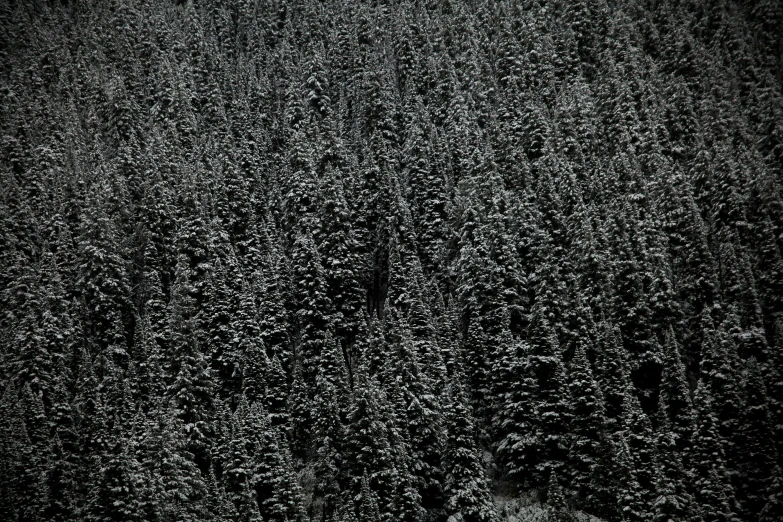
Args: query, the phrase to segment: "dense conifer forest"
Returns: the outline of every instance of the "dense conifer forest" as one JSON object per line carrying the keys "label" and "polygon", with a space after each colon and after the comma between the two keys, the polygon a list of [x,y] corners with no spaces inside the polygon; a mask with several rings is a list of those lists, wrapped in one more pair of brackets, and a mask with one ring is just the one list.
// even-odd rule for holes
{"label": "dense conifer forest", "polygon": [[770,522],[783,520],[783,5],[777,0],[61,0],[0,0],[0,519],[6,521],[463,522],[539,521]]}

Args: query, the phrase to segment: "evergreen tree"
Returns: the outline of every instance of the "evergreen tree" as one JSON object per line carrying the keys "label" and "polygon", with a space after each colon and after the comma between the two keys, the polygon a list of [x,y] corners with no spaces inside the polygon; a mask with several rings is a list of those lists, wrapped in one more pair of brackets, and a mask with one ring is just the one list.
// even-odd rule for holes
{"label": "evergreen tree", "polygon": [[278,426],[284,426],[288,425],[289,413],[287,409],[288,395],[288,381],[279,358],[276,354],[272,360],[265,377],[265,388],[264,403],[266,408],[269,413],[272,424]]}
{"label": "evergreen tree", "polygon": [[691,445],[690,439],[694,428],[694,414],[684,366],[680,358],[679,348],[674,338],[673,331],[669,330],[666,335],[664,346],[663,372],[660,395],[661,407],[661,413],[671,425],[675,439],[675,447],[680,455],[685,459],[684,465],[688,466],[687,455]]}
{"label": "evergreen tree", "polygon": [[385,396],[372,377],[361,376],[357,383],[348,416],[348,426],[345,447],[345,458],[349,465],[351,479],[350,490],[356,494],[361,490],[360,477],[366,473],[371,489],[378,497],[379,504],[384,506],[383,518],[388,519],[392,514],[387,509],[392,506],[400,480],[393,456],[393,448],[391,447],[389,429],[382,414],[388,409]]}
{"label": "evergreen tree", "polygon": [[0,520],[289,520],[404,522],[494,519],[491,488],[509,512],[516,494],[541,499],[540,519],[736,521],[779,519],[783,430],[783,82],[780,74],[783,12],[775,0],[504,2],[472,0],[382,2],[114,0],[107,2],[0,2],[0,475]]}
{"label": "evergreen tree", "polygon": [[543,485],[543,481],[548,479],[550,470],[555,469],[559,470],[565,463],[567,456],[567,438],[566,433],[570,420],[570,414],[567,402],[567,382],[562,354],[555,331],[549,323],[544,307],[534,304],[529,331],[531,345],[530,356],[528,360],[528,372],[532,381],[533,409],[531,417],[535,442],[533,444],[534,459],[531,470],[535,483]]}
{"label": "evergreen tree", "polygon": [[445,485],[446,500],[445,505],[446,515],[469,522],[490,521],[498,520],[490,494],[479,449],[473,435],[475,431],[468,408],[464,392],[458,388],[452,391],[447,419],[447,431],[448,435],[444,457],[444,464],[447,471]]}
{"label": "evergreen tree", "polygon": [[196,461],[202,470],[208,465],[208,447],[211,429],[209,421],[213,403],[214,382],[210,372],[209,364],[198,343],[194,317],[194,309],[188,281],[188,271],[185,259],[181,256],[177,268],[177,275],[172,290],[172,299],[169,306],[169,329],[171,338],[167,360],[169,364],[168,372],[170,380],[166,393],[174,402],[188,434],[190,449],[196,456]]}
{"label": "evergreen tree", "polygon": [[[122,367],[126,367],[128,362],[126,326],[129,320],[130,296],[126,260],[121,257],[119,247],[119,233],[117,225],[102,207],[104,203],[96,203],[84,217],[83,229],[79,245],[78,276],[77,285],[86,302],[90,317],[89,331],[97,344],[104,353]],[[112,198],[109,187],[105,186],[97,187],[97,192],[105,201]]]}
{"label": "evergreen tree", "polygon": [[617,488],[617,510],[619,514],[619,519],[623,521],[640,521],[649,519],[649,504],[646,500],[648,493],[638,481],[631,452],[621,431],[618,435],[618,442],[617,447],[618,451],[616,468],[618,473]]}
{"label": "evergreen tree", "polygon": [[197,520],[204,515],[204,499],[208,493],[207,486],[193,460],[193,455],[187,449],[187,442],[182,423],[178,421],[173,411],[161,408],[152,412],[149,422],[145,423],[141,441],[137,450],[139,461],[146,474],[147,480],[146,491],[149,496],[144,504],[147,518],[166,520],[176,518],[183,520]]}
{"label": "evergreen tree", "polygon": [[75,476],[75,467],[72,457],[65,450],[56,431],[52,438],[51,447],[48,451],[50,457],[46,467],[46,473],[44,485],[44,490],[47,496],[47,504],[42,517],[56,521],[64,521],[72,519],[75,515],[76,508],[74,504],[76,489],[74,482]]}
{"label": "evergreen tree", "polygon": [[583,344],[579,344],[572,360],[569,375],[569,389],[571,412],[570,443],[568,465],[571,486],[577,493],[578,503],[600,509],[599,500],[601,496],[600,485],[606,482],[606,477],[601,477],[599,473],[606,473],[606,469],[601,469],[600,462],[603,456],[606,423],[601,390],[594,378],[590,362]]}
{"label": "evergreen tree", "polygon": [[547,498],[547,516],[546,520],[550,520],[554,522],[569,522],[575,520],[575,516],[567,506],[562,486],[556,472],[550,475],[546,490]]}
{"label": "evergreen tree", "polygon": [[253,478],[252,461],[247,448],[247,441],[239,423],[239,419],[232,415],[230,422],[230,430],[226,448],[222,452],[225,460],[223,464],[223,480],[227,500],[235,506],[238,521],[247,522],[258,522],[262,520],[253,490]]}
{"label": "evergreen tree", "polygon": [[[633,469],[633,479],[636,484],[632,484],[633,502],[636,506],[630,509],[637,511],[637,515],[644,517],[649,509],[654,498],[655,493],[658,462],[653,431],[650,420],[641,409],[636,393],[632,387],[626,391],[623,407],[624,411],[622,420],[623,432],[623,441],[627,445],[628,457],[628,463]],[[641,507],[644,511],[638,512]]]}
{"label": "evergreen tree", "polygon": [[769,415],[768,402],[760,368],[754,357],[746,362],[744,399],[741,422],[740,444],[738,448],[740,469],[743,479],[738,481],[737,494],[745,517],[757,517],[766,504],[765,493],[774,477],[776,455],[774,445],[770,444],[773,435]]}
{"label": "evergreen tree", "polygon": [[736,501],[730,480],[723,448],[723,441],[719,431],[718,421],[713,409],[713,401],[706,384],[700,379],[694,394],[694,403],[697,415],[696,429],[693,435],[692,465],[694,500],[698,516],[705,520],[728,521],[733,520]]}
{"label": "evergreen tree", "polygon": [[360,283],[358,245],[352,225],[352,215],[344,194],[343,183],[335,171],[328,173],[323,192],[323,201],[320,214],[320,226],[317,232],[318,249],[323,263],[324,276],[326,280],[327,294],[331,300],[335,315],[335,334],[342,339],[345,344],[352,342],[357,332],[358,323],[361,319],[360,312],[364,299]]}
{"label": "evergreen tree", "polygon": [[330,297],[320,256],[315,247],[311,234],[307,232],[298,235],[294,244],[294,250],[292,254],[293,272],[296,282],[295,297],[297,302],[296,317],[299,333],[299,343],[298,350],[301,355],[304,382],[309,385],[314,382],[315,374],[321,352],[325,348],[327,335],[333,323],[333,305]]}
{"label": "evergreen tree", "polygon": [[783,503],[781,500],[781,475],[780,468],[777,467],[773,476],[774,477],[770,484],[768,491],[767,502],[760,514],[759,520],[763,522],[771,521],[783,515]]}
{"label": "evergreen tree", "polygon": [[241,419],[243,435],[245,439],[250,461],[248,481],[262,519],[277,521],[300,521],[304,519],[304,509],[302,503],[301,492],[294,475],[291,459],[280,430],[270,425],[267,414],[257,402],[251,406],[244,419]]}
{"label": "evergreen tree", "polygon": [[144,477],[141,466],[134,456],[128,442],[118,437],[106,457],[106,461],[102,468],[101,476],[97,478],[94,491],[90,494],[90,509],[89,520],[104,521],[117,521],[121,520],[136,521],[145,520],[144,499]]}
{"label": "evergreen tree", "polygon": [[499,398],[498,413],[495,422],[499,441],[497,449],[499,459],[510,478],[529,484],[536,461],[536,424],[534,419],[536,382],[527,362],[531,349],[526,343],[512,343],[505,346],[508,354],[503,354],[495,370],[500,382],[505,382],[510,386],[504,389]]}
{"label": "evergreen tree", "polygon": [[360,520],[371,522],[379,522],[382,520],[380,514],[378,505],[377,496],[370,488],[366,471],[361,478],[361,492],[358,499],[360,500],[358,510]]}
{"label": "evergreen tree", "polygon": [[673,430],[668,420],[660,422],[656,439],[656,448],[658,459],[657,481],[654,500],[651,507],[652,519],[657,521],[682,520],[688,520],[692,518],[693,514],[692,497],[685,491],[690,478],[677,456],[676,441]]}

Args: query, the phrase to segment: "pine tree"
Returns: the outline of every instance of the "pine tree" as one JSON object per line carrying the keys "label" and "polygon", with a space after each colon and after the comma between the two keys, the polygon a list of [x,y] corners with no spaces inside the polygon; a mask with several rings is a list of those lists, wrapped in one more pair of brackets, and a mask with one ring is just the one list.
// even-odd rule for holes
{"label": "pine tree", "polygon": [[169,364],[168,372],[170,380],[167,389],[167,396],[172,398],[183,422],[190,442],[190,449],[196,456],[196,461],[201,469],[208,464],[208,441],[211,430],[209,418],[213,405],[213,391],[215,387],[207,360],[198,343],[194,322],[194,307],[190,293],[191,287],[188,282],[188,271],[185,259],[181,256],[177,268],[177,275],[172,290],[172,298],[169,309],[169,329],[171,338],[167,360]]}
{"label": "pine tree", "polygon": [[504,2],[466,0],[381,2],[114,0],[107,2],[0,2],[0,520],[334,520],[378,522],[492,518],[490,488],[539,490],[543,518],[600,517],[604,520],[779,520],[783,430],[783,256],[783,100],[780,75],[783,13],[777,0]]}
{"label": "pine tree", "polygon": [[743,516],[757,517],[766,503],[764,495],[772,480],[777,456],[773,444],[770,444],[773,434],[769,416],[768,402],[760,368],[754,357],[746,362],[744,399],[740,427],[739,463],[742,480],[738,481],[737,493],[742,509]]}
{"label": "pine tree", "polygon": [[[59,371],[57,363],[63,359],[69,348],[68,344],[74,342],[74,333],[72,319],[64,296],[65,292],[53,258],[44,260],[39,267],[27,267],[28,273],[18,282],[26,288],[24,303],[16,308],[18,319],[9,325],[12,329],[9,333],[10,345],[8,349],[10,369],[19,386],[29,385],[36,392],[42,393],[47,401],[56,383]],[[53,266],[46,266],[48,261]]]}
{"label": "pine tree", "polygon": [[599,322],[596,366],[598,367],[598,378],[604,398],[608,428],[614,433],[620,429],[620,420],[622,416],[625,394],[630,383],[630,372],[627,353],[621,343],[619,330],[605,320]]}
{"label": "pine tree", "polygon": [[[741,398],[741,381],[739,373],[739,363],[735,343],[722,324],[716,329],[709,314],[705,312],[702,318],[702,359],[700,363],[700,374],[712,396],[714,400],[715,411],[719,424],[719,432],[726,444],[726,457],[728,466],[733,469],[737,466],[737,460],[739,425],[740,413],[742,409]],[[727,319],[727,325],[734,323],[731,314]]]}
{"label": "pine tree", "polygon": [[[247,380],[250,375],[258,376],[261,372],[266,373],[269,363],[265,347],[261,339],[254,297],[250,285],[243,280],[237,301],[234,305],[236,307],[230,325],[233,335],[230,341],[230,363],[233,370],[230,382],[223,381],[222,385],[224,389],[230,389],[234,397],[241,394]],[[257,385],[256,398],[260,398],[263,394]],[[248,359],[252,359],[252,364],[248,365]]]}
{"label": "pine tree", "polygon": [[246,440],[251,464],[249,471],[249,484],[263,520],[299,522],[305,518],[300,488],[295,479],[290,456],[283,436],[279,429],[270,425],[267,414],[259,404],[253,404],[242,421],[242,431]]}
{"label": "pine tree", "polygon": [[230,400],[237,392],[237,386],[241,384],[238,354],[234,353],[232,340],[239,338],[232,322],[237,312],[233,301],[234,294],[232,268],[227,260],[218,257],[214,263],[214,268],[205,274],[206,278],[203,289],[204,304],[199,307],[197,312],[202,350],[211,362],[211,369],[216,378],[217,390],[223,400]]}
{"label": "pine tree", "polygon": [[290,280],[287,281],[285,268],[289,261],[269,230],[270,224],[265,222],[264,241],[268,250],[265,254],[263,264],[268,268],[258,275],[256,285],[256,296],[259,301],[258,306],[258,320],[261,331],[260,336],[269,352],[270,357],[277,355],[282,363],[289,364],[291,351],[290,326],[291,320],[289,308],[294,300],[291,294]]}
{"label": "pine tree", "polygon": [[345,429],[343,423],[347,412],[348,396],[347,372],[342,350],[339,341],[330,339],[321,358],[316,381],[316,392],[313,404],[313,435],[315,466],[318,481],[315,488],[316,494],[323,497],[324,504],[323,509],[324,516],[329,516],[333,514],[337,499],[341,490],[340,485],[343,460],[342,448],[345,437]]}
{"label": "pine tree", "polygon": [[292,380],[287,397],[286,407],[289,423],[289,429],[292,435],[292,453],[299,459],[304,459],[311,448],[312,424],[312,417],[313,407],[310,389],[305,381],[301,359],[296,359],[294,365]]}
{"label": "pine tree", "polygon": [[[120,366],[126,367],[128,360],[126,330],[130,306],[127,262],[121,257],[119,232],[117,226],[101,203],[97,203],[85,216],[79,246],[78,274],[77,285],[86,302],[90,317],[89,330],[100,348]],[[99,186],[96,193],[106,200],[111,200],[112,196],[107,186]]]}
{"label": "pine tree", "polygon": [[408,111],[412,114],[406,123],[406,138],[403,147],[404,162],[403,167],[412,196],[412,205],[418,218],[416,225],[417,236],[421,251],[423,265],[429,268],[435,268],[438,261],[438,252],[445,235],[444,226],[446,198],[443,180],[435,162],[433,162],[430,140],[426,133],[426,122],[422,121],[426,111],[421,98],[412,96],[409,103],[415,104],[415,110]]}
{"label": "pine tree", "polygon": [[345,459],[349,464],[351,480],[350,489],[356,495],[361,488],[360,477],[366,472],[371,489],[378,495],[379,505],[384,505],[384,520],[392,515],[387,508],[392,506],[400,481],[393,456],[394,452],[390,442],[389,428],[383,415],[388,409],[385,396],[372,377],[361,376],[356,385],[352,402],[349,410],[347,434],[345,445]]}
{"label": "pine tree", "polygon": [[287,408],[289,389],[287,376],[277,355],[272,358],[271,363],[265,376],[265,387],[264,404],[270,415],[270,420],[273,425],[278,426],[287,426],[289,421],[289,416]]}
{"label": "pine tree", "polygon": [[441,413],[441,405],[432,388],[432,381],[424,372],[421,357],[415,350],[411,333],[403,327],[400,332],[401,339],[397,342],[393,360],[395,366],[392,370],[392,374],[399,388],[402,411],[398,412],[400,426],[409,442],[413,484],[417,490],[425,510],[436,512],[443,508],[443,477],[441,469],[443,424]]}
{"label": "pine tree", "polygon": [[22,389],[19,399],[25,431],[27,436],[25,452],[26,454],[23,459],[25,465],[21,472],[20,478],[24,488],[24,496],[19,499],[24,501],[23,517],[34,519],[41,516],[45,509],[46,503],[45,490],[42,489],[49,459],[49,441],[51,426],[44,409],[41,394],[32,391],[29,385],[25,385]]}
{"label": "pine tree", "polygon": [[[668,246],[673,257],[672,264],[673,276],[677,286],[678,300],[683,308],[688,327],[684,331],[695,333],[702,310],[710,308],[717,296],[717,266],[708,245],[707,230],[693,195],[693,187],[681,172],[676,172],[674,176],[665,174],[660,182],[663,186],[666,211],[664,227],[668,236]],[[687,359],[691,357],[690,353],[695,350],[694,342],[697,336],[686,334],[683,357]],[[660,169],[662,173],[670,169]]]}
{"label": "pine tree", "polygon": [[665,336],[664,349],[663,372],[660,395],[661,412],[671,424],[672,431],[675,436],[675,447],[677,451],[685,460],[684,464],[688,466],[687,453],[691,444],[690,438],[694,428],[694,414],[684,366],[681,360],[679,346],[675,341],[673,331],[669,330]]}
{"label": "pine tree", "polygon": [[624,398],[622,423],[623,429],[623,439],[628,448],[629,456],[629,465],[633,467],[633,472],[637,494],[640,498],[634,502],[641,502],[644,510],[648,510],[654,498],[656,485],[657,468],[658,464],[653,430],[650,420],[641,409],[634,387],[629,387]]}
{"label": "pine tree", "polygon": [[149,408],[165,394],[166,384],[166,377],[164,373],[164,355],[168,350],[166,343],[158,343],[166,333],[166,329],[157,333],[152,331],[151,323],[147,317],[139,317],[136,322],[134,349],[134,365],[136,373],[136,382],[134,386],[134,400],[145,408]]}
{"label": "pine tree", "polygon": [[298,235],[294,244],[294,250],[292,254],[293,271],[296,282],[295,296],[297,304],[296,318],[299,331],[299,344],[298,349],[302,359],[303,379],[309,385],[313,383],[320,355],[326,344],[327,334],[333,323],[333,306],[329,293],[321,258],[316,248],[310,233],[306,232]]}
{"label": "pine tree", "polygon": [[346,343],[352,342],[356,334],[364,298],[360,282],[358,251],[358,245],[352,225],[352,215],[344,194],[343,183],[336,171],[328,172],[323,193],[323,200],[320,213],[320,226],[316,234],[319,252],[322,260],[328,295],[331,299],[335,315],[335,334]]}
{"label": "pine tree", "polygon": [[497,399],[499,403],[494,423],[498,432],[498,457],[509,477],[521,483],[531,484],[538,445],[536,423],[534,418],[537,384],[528,362],[531,349],[525,342],[506,344],[507,353],[502,355],[495,370],[499,381],[509,385]]}
{"label": "pine tree", "polygon": [[656,450],[658,457],[658,465],[655,498],[651,507],[652,520],[658,521],[681,520],[690,520],[693,515],[692,497],[685,491],[690,478],[679,458],[673,428],[666,418],[659,425],[656,440]]}
{"label": "pine tree", "polygon": [[572,477],[570,481],[572,489],[576,490],[578,502],[590,506],[598,507],[597,502],[602,492],[596,490],[606,478],[595,475],[601,472],[600,463],[604,442],[606,424],[603,401],[601,390],[594,378],[591,366],[584,345],[580,343],[571,361],[569,376],[569,390],[571,410],[570,445],[569,450],[568,469]]}
{"label": "pine tree", "polygon": [[497,521],[497,516],[490,494],[479,449],[473,435],[475,431],[464,393],[458,388],[451,393],[446,423],[448,436],[444,456],[444,466],[447,471],[445,482],[445,492],[446,496],[445,509],[447,515],[468,522]]}
{"label": "pine tree", "polygon": [[208,494],[207,487],[193,459],[194,455],[187,450],[187,442],[182,423],[176,418],[175,412],[162,408],[151,412],[149,421],[144,425],[144,432],[137,451],[138,458],[148,477],[147,491],[152,494],[146,501],[146,516],[157,519],[177,518],[183,520],[197,520],[204,515],[204,498]]}
{"label": "pine tree", "polygon": [[314,468],[317,480],[314,490],[315,494],[323,499],[322,513],[324,517],[330,517],[334,514],[338,499],[341,492],[342,472],[344,461],[342,451],[343,442],[345,438],[345,430],[341,420],[341,412],[338,405],[346,399],[341,397],[334,385],[319,374],[317,378],[316,387],[317,392],[314,407],[314,437],[315,455]]}
{"label": "pine tree", "polygon": [[44,485],[44,490],[47,496],[47,505],[43,512],[43,517],[57,522],[71,520],[75,516],[76,506],[74,505],[76,489],[75,481],[75,467],[72,457],[64,449],[57,431],[51,439],[51,446],[47,452],[50,456],[47,464]]}
{"label": "pine tree", "polygon": [[528,361],[528,370],[533,386],[533,411],[531,416],[537,441],[534,445],[535,457],[532,472],[535,482],[541,485],[548,478],[550,469],[560,469],[565,463],[567,456],[567,441],[566,432],[571,417],[567,403],[567,384],[564,364],[561,351],[554,328],[550,325],[544,309],[538,304],[534,304],[529,331],[531,349]]}
{"label": "pine tree", "polygon": [[36,516],[36,513],[25,513],[28,506],[27,500],[35,497],[35,489],[39,486],[34,475],[33,458],[29,451],[30,441],[25,426],[17,391],[14,385],[10,382],[4,390],[0,407],[4,416],[9,421],[4,424],[0,433],[0,449],[2,453],[2,466],[0,470],[2,480],[0,488],[0,494],[3,501],[2,506],[2,513],[10,519],[24,519],[26,515]]}
{"label": "pine tree", "polygon": [[378,505],[377,495],[371,490],[368,477],[365,470],[361,480],[361,491],[359,497],[359,504],[358,511],[360,520],[370,522],[381,522],[381,518]]}
{"label": "pine tree", "polygon": [[759,516],[759,521],[764,522],[773,521],[783,516],[783,499],[781,499],[781,490],[783,492],[780,467],[776,467],[772,480],[768,489],[767,502],[765,506],[762,510]]}
{"label": "pine tree", "polygon": [[546,520],[554,522],[570,522],[576,519],[572,511],[568,508],[563,489],[558,476],[557,472],[553,472],[550,476],[546,490],[547,500],[547,516]]}
{"label": "pine tree", "polygon": [[235,507],[238,521],[245,522],[258,522],[262,520],[253,490],[253,478],[252,461],[247,449],[248,444],[238,419],[233,414],[230,420],[230,429],[227,446],[223,451],[225,460],[223,464],[223,481],[227,498]]}
{"label": "pine tree", "polygon": [[618,474],[617,487],[617,509],[620,520],[630,522],[649,520],[649,503],[645,500],[649,494],[638,481],[631,451],[621,431],[618,435],[617,447],[618,451],[616,469]]}
{"label": "pine tree", "polygon": [[[279,386],[280,375],[274,375],[278,371],[282,371],[282,367],[273,368],[274,362],[269,360],[266,350],[259,338],[246,337],[238,352],[242,358],[240,366],[242,370],[242,388],[241,392],[251,404],[258,401],[263,403],[267,397],[267,388],[274,386]],[[285,377],[283,373],[281,385],[285,386]],[[275,364],[280,366],[279,358]],[[272,381],[271,386],[267,384]]]}
{"label": "pine tree", "polygon": [[706,384],[700,380],[694,393],[694,404],[697,416],[696,421],[696,428],[693,435],[692,464],[694,503],[698,516],[705,520],[728,521],[733,520],[736,501],[730,480],[723,448],[723,441],[719,431],[718,420],[713,410],[713,400]]}
{"label": "pine tree", "polygon": [[89,520],[104,521],[145,521],[144,500],[144,476],[141,466],[134,456],[128,442],[119,436],[106,456],[106,461],[102,468],[101,476],[97,478],[95,488],[90,497],[90,509]]}

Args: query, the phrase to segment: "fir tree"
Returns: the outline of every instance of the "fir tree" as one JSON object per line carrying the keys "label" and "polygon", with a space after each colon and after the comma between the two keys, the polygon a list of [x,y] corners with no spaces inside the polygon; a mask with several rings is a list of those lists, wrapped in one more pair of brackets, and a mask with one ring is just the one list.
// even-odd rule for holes
{"label": "fir tree", "polygon": [[700,379],[694,394],[694,404],[696,411],[696,428],[693,435],[692,470],[694,482],[694,503],[698,516],[705,520],[726,521],[733,520],[736,501],[730,480],[717,418],[713,410],[713,401],[706,384]]}
{"label": "fir tree", "polygon": [[227,446],[223,451],[224,458],[223,467],[223,481],[226,493],[226,497],[235,507],[238,521],[247,522],[258,522],[262,520],[253,490],[253,474],[251,457],[248,453],[246,440],[237,418],[233,415],[230,421],[230,429]]}
{"label": "fir tree", "polygon": [[474,428],[468,408],[464,392],[458,388],[452,391],[447,419],[447,431],[448,435],[444,457],[444,462],[447,472],[445,482],[445,492],[446,496],[445,511],[448,516],[460,517],[467,522],[492,521],[498,520],[490,494],[479,449],[474,438]]}
{"label": "fir tree", "polygon": [[691,444],[690,438],[694,428],[693,408],[686,378],[685,369],[680,357],[679,348],[674,338],[673,331],[669,330],[666,335],[664,349],[663,373],[660,393],[661,403],[661,412],[671,424],[672,429],[675,436],[675,448],[682,457],[686,459],[685,465],[687,466],[687,453]]}
{"label": "fir tree", "polygon": [[263,520],[284,521],[301,521],[304,517],[304,509],[302,503],[301,492],[294,475],[291,458],[283,436],[279,429],[270,425],[266,413],[258,403],[251,406],[242,422],[242,431],[247,444],[251,464],[249,470],[249,484]]}
{"label": "fir tree", "polygon": [[378,496],[380,504],[384,506],[384,517],[388,518],[392,514],[385,509],[392,505],[400,480],[393,456],[393,448],[391,447],[389,429],[383,415],[387,407],[385,403],[386,397],[372,378],[363,376],[357,383],[349,411],[347,435],[345,445],[345,460],[350,463],[351,479],[350,489],[355,494],[361,489],[360,476],[366,472],[370,487]]}
{"label": "fir tree", "polygon": [[744,516],[755,517],[760,513],[766,503],[764,495],[773,479],[776,456],[774,445],[770,444],[772,435],[766,391],[757,361],[752,357],[746,362],[744,399],[741,422],[740,444],[738,448],[740,469],[743,479],[738,481],[737,492]]}
{"label": "fir tree", "polygon": [[90,513],[87,519],[102,521],[117,521],[121,520],[136,521],[145,520],[144,501],[144,477],[141,466],[134,456],[128,442],[118,438],[108,454],[100,476],[96,481],[95,488],[90,497]]}
{"label": "fir tree", "polygon": [[601,493],[598,489],[603,480],[604,484],[607,478],[596,475],[607,471],[600,468],[605,435],[606,424],[602,394],[600,388],[594,378],[584,345],[579,344],[572,360],[569,375],[569,386],[571,410],[570,446],[569,451],[568,468],[572,477],[571,486],[577,493],[578,502],[597,507]]}
{"label": "fir tree", "polygon": [[315,374],[321,352],[326,344],[327,334],[332,325],[333,319],[333,305],[330,297],[320,256],[309,233],[298,234],[295,243],[292,258],[294,276],[297,280],[295,295],[297,303],[297,310],[296,315],[300,339],[298,349],[301,354],[303,375],[304,380],[308,385],[314,382]]}

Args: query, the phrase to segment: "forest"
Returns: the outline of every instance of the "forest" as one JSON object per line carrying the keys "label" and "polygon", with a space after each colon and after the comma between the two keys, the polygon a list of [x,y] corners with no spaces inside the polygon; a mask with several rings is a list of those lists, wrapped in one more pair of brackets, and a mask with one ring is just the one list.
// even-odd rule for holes
{"label": "forest", "polygon": [[763,0],[0,0],[0,519],[11,522],[229,522],[778,522],[783,520],[783,2]]}

